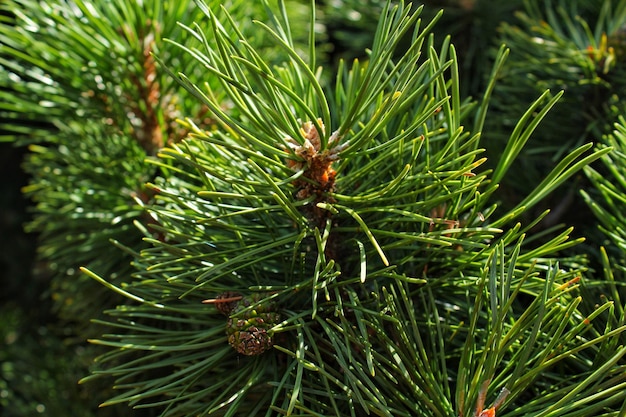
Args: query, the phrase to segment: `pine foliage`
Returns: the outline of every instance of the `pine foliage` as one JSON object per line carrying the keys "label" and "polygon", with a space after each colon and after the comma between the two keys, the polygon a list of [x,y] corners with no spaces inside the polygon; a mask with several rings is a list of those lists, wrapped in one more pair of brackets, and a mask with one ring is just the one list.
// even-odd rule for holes
{"label": "pine foliage", "polygon": [[[181,140],[187,133],[175,120],[184,115],[192,115],[205,126],[210,125],[205,109],[196,101],[182,95],[177,83],[157,70],[154,52],[163,59],[186,68],[194,63],[161,40],[166,36],[186,40],[187,34],[178,25],[178,21],[193,21],[201,13],[189,3],[153,1],[142,4],[119,0],[105,3],[85,1],[39,3],[38,1],[3,2],[8,22],[0,28],[3,54],[1,80],[3,102],[0,106],[8,137],[30,145],[30,152],[24,167],[33,179],[24,191],[36,204],[34,218],[28,229],[39,234],[39,259],[46,264],[46,274],[52,274],[52,296],[56,300],[58,313],[66,319],[79,321],[99,315],[103,308],[115,305],[120,299],[110,300],[111,294],[78,272],[78,266],[88,266],[98,270],[109,279],[123,279],[131,273],[131,256],[126,256],[110,242],[116,242],[137,250],[145,245],[141,241],[143,234],[133,223],[146,224],[150,222],[141,205],[152,197],[143,185],[157,174],[159,170],[145,161],[167,143]],[[200,81],[198,72],[189,71],[189,76]]]}
{"label": "pine foliage", "polygon": [[[404,2],[377,2],[377,26],[368,49],[355,61],[324,62],[327,45],[320,41],[319,17],[332,27],[331,6],[309,2],[304,24],[293,2],[99,2],[79,0],[42,3],[26,0],[5,2],[11,24],[0,27],[3,100],[0,107],[10,138],[31,146],[26,166],[34,181],[25,191],[37,204],[31,229],[41,234],[41,257],[51,269],[62,315],[95,317],[93,328],[102,333],[90,340],[104,350],[84,384],[113,379],[117,393],[102,405],[124,404],[168,416],[490,416],[616,416],[626,414],[625,319],[620,280],[623,276],[624,120],[600,144],[588,143],[590,133],[601,133],[620,111],[619,86],[623,2],[551,3],[528,2],[521,21],[529,31],[502,26],[514,50],[498,48],[479,99],[465,99],[462,68],[450,36],[434,36],[441,15]],[[573,251],[585,239],[571,238],[572,228],[541,228],[548,211],[536,210],[556,189],[584,171],[598,191],[583,194],[614,246],[603,252],[604,275],[588,270],[586,258]],[[588,95],[603,99],[583,112],[599,123],[573,127],[565,142],[539,142],[555,155],[512,204],[501,204],[500,186],[523,177],[516,169],[530,146],[560,124],[557,106]],[[362,4],[346,0],[346,7],[357,11]],[[578,14],[599,22],[594,30]]]}
{"label": "pine foliage", "polygon": [[600,229],[609,238],[616,250],[612,251],[614,256],[623,267],[626,257],[626,219],[625,215],[626,211],[626,156],[626,120],[622,116],[616,124],[612,135],[606,135],[597,148],[610,148],[614,150],[602,158],[603,165],[596,169],[590,166],[585,168],[585,172],[594,185],[593,191],[587,192],[582,190],[583,196],[600,222]]}
{"label": "pine foliage", "polygon": [[[479,103],[461,102],[455,48],[448,44],[436,52],[430,33],[433,22],[419,22],[419,12],[399,4],[384,9],[367,63],[341,64],[334,84],[327,89],[318,81],[324,78],[315,63],[315,39],[310,37],[308,61],[295,51],[284,6],[257,23],[285,56],[275,67],[257,52],[228,15],[220,20],[205,3],[198,3],[206,16],[188,31],[203,44],[198,49],[177,43],[221,84],[213,88],[192,82],[182,69],[166,66],[188,91],[211,110],[220,128],[208,132],[187,119],[190,138],[162,149],[155,164],[171,174],[150,183],[156,199],[146,210],[156,219],[159,238],[148,239],[151,247],[136,254],[134,281],[121,289],[88,269],[85,273],[136,302],[109,311],[113,331],[95,341],[112,349],[100,359],[98,374],[115,375],[121,394],[107,403],[127,402],[137,408],[159,406],[167,416],[206,414],[229,415],[472,415],[485,401],[504,388],[503,415],[585,415],[619,409],[624,399],[620,341],[624,318],[607,302],[587,316],[578,307],[582,299],[576,295],[581,267],[577,259],[559,260],[557,254],[579,242],[568,238],[570,229],[535,244],[525,234],[534,224],[515,223],[517,218],[570,176],[609,150],[589,153],[590,143],[573,151],[512,211],[499,211],[493,194],[527,140],[557,98],[540,97],[520,119],[494,171],[484,170],[479,134],[487,113],[488,95]],[[410,47],[394,61],[394,53],[404,35],[411,36]],[[215,95],[224,90],[234,106],[226,112]],[[476,132],[464,132],[463,123],[472,117]],[[507,51],[502,50],[495,67],[501,66]]]}
{"label": "pine foliage", "polygon": [[[490,152],[497,155],[505,145],[507,132],[514,126],[519,115],[525,111],[525,107],[546,90],[564,91],[563,97],[546,118],[516,168],[520,173],[518,180],[507,183],[514,193],[527,193],[525,184],[532,184],[541,179],[555,162],[570,150],[590,140],[598,141],[602,136],[610,133],[613,125],[626,110],[626,99],[623,94],[626,77],[624,28],[626,24],[626,1],[544,1],[527,0],[523,11],[517,12],[517,22],[503,24],[500,28],[500,40],[511,49],[511,56],[504,66],[494,92],[493,109],[500,114],[489,127]],[[569,202],[573,196],[565,193],[559,197],[566,209],[577,212],[581,207]],[[571,191],[581,186],[580,181],[572,184]],[[553,209],[559,204],[555,200]]]}

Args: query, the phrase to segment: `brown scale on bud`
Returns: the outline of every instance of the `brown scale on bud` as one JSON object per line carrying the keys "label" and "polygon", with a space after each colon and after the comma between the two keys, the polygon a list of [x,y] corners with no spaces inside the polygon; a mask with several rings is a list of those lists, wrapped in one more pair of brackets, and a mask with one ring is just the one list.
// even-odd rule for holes
{"label": "brown scale on bud", "polygon": [[[326,193],[333,191],[336,173],[332,167],[332,163],[339,159],[339,153],[346,148],[347,144],[338,145],[340,139],[338,132],[334,132],[329,139],[327,148],[322,151],[320,133],[313,122],[308,121],[302,124],[300,132],[305,142],[301,144],[291,138],[286,138],[292,153],[300,159],[287,159],[286,165],[295,171],[303,170],[303,179],[297,179],[294,183],[297,189],[296,198],[301,199],[306,199],[313,195],[320,197]],[[318,118],[317,123],[322,129],[321,135],[325,134],[323,122]]]}
{"label": "brown scale on bud", "polygon": [[[297,200],[304,200],[314,196],[312,203],[305,208],[305,216],[321,228],[329,214],[328,211],[317,208],[317,202],[333,203],[335,201],[330,194],[335,190],[335,181],[336,173],[332,166],[333,162],[338,161],[340,152],[346,148],[349,143],[338,144],[341,138],[336,130],[330,137],[326,148],[322,150],[322,142],[316,126],[313,122],[307,121],[300,127],[300,133],[305,142],[301,144],[289,136],[286,140],[292,152],[298,159],[287,158],[286,165],[294,171],[304,171],[301,177],[292,182],[296,189],[295,196]],[[322,130],[321,135],[325,134],[325,127],[319,118],[316,123]]]}
{"label": "brown scale on bud", "polygon": [[208,304],[215,304],[217,310],[221,313],[226,316],[230,316],[231,312],[236,308],[240,300],[243,298],[241,294],[236,292],[231,291],[227,291],[220,294],[214,299],[203,300],[203,303]]}

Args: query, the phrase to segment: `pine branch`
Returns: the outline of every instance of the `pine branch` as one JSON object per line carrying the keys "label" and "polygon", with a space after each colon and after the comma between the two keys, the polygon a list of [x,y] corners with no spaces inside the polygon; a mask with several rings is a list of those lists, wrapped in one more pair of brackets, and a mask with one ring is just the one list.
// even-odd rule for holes
{"label": "pine branch", "polygon": [[[608,134],[624,109],[624,99],[619,92],[623,90],[624,70],[623,35],[620,29],[626,22],[623,2],[598,1],[594,2],[566,1],[541,2],[527,1],[515,24],[502,24],[500,41],[506,43],[511,50],[510,58],[502,70],[501,79],[494,91],[491,108],[501,116],[489,119],[496,122],[485,127],[492,145],[488,156],[497,157],[507,144],[507,138],[517,119],[524,112],[527,105],[546,90],[563,91],[563,96],[542,122],[541,127],[513,167],[521,176],[515,181],[503,181],[503,188],[513,206],[522,203],[518,196],[529,194],[527,184],[536,184],[548,174],[554,164],[568,153],[590,141],[598,141],[603,135]],[[583,234],[590,236],[594,233],[588,225],[586,207],[570,197],[568,190],[559,190],[548,202],[553,208],[560,205],[568,208],[554,222],[574,223]],[[575,178],[569,181],[570,188],[579,188],[587,184]]]}
{"label": "pine branch", "polygon": [[[201,12],[185,3],[155,2],[129,4],[125,0],[96,5],[90,1],[54,2],[47,5],[27,0],[5,2],[2,7],[10,18],[0,26],[1,59],[0,83],[2,87],[0,111],[5,133],[20,145],[32,144],[25,166],[33,181],[24,191],[37,205],[29,230],[40,233],[40,257],[53,277],[53,297],[60,315],[70,320],[98,316],[104,305],[113,306],[110,296],[76,270],[80,265],[87,266],[114,280],[131,274],[130,257],[124,256],[110,241],[126,246],[135,252],[144,246],[140,239],[153,233],[144,226],[152,221],[141,207],[153,197],[143,184],[164,170],[144,162],[167,143],[180,141],[188,132],[174,121],[183,114],[193,116],[204,128],[212,125],[204,107],[182,91],[177,83],[157,68],[153,53],[158,53],[163,60],[190,68],[192,61],[160,41],[164,35],[191,42],[175,20],[194,20]],[[188,74],[198,83],[202,75],[198,69]],[[134,222],[144,223],[143,232],[136,229]]]}
{"label": "pine branch", "polygon": [[[538,244],[528,244],[525,234],[540,218],[523,226],[512,222],[585,165],[606,153],[602,150],[583,157],[589,146],[573,151],[515,210],[499,214],[492,193],[554,100],[542,105],[540,99],[520,122],[495,174],[484,169],[478,132],[464,132],[464,121],[486,117],[488,98],[479,104],[461,101],[455,47],[436,50],[430,32],[433,22],[420,29],[419,13],[401,3],[384,8],[368,61],[341,65],[334,87],[322,85],[322,71],[296,51],[282,4],[258,25],[283,55],[267,58],[256,50],[254,41],[239,31],[235,18],[199,2],[205,18],[183,29],[201,43],[197,48],[173,41],[219,82],[219,86],[200,85],[171,65],[167,71],[209,109],[222,128],[208,131],[189,118],[184,125],[191,133],[188,139],[160,150],[156,166],[168,168],[169,176],[156,178],[149,186],[156,198],[147,208],[161,232],[135,260],[134,280],[123,288],[107,281],[107,286],[138,301],[109,312],[114,332],[93,342],[110,347],[97,374],[114,376],[122,392],[109,403],[127,402],[136,407],[160,407],[167,416],[213,413],[220,415],[400,415],[413,416],[478,415],[487,410],[524,415],[594,412],[604,408],[616,410],[623,401],[623,379],[619,362],[624,349],[613,349],[625,328],[621,325],[601,331],[588,324],[608,315],[608,322],[619,322],[609,302],[587,317],[579,310],[580,298],[575,295],[581,261],[573,258],[571,265],[559,264],[558,252],[576,244],[567,229]],[[394,53],[405,34],[412,42],[399,59]],[[224,110],[218,98],[223,91],[234,104],[232,111]],[[504,386],[509,395],[488,403]],[[306,50],[316,50],[311,36]]]}

